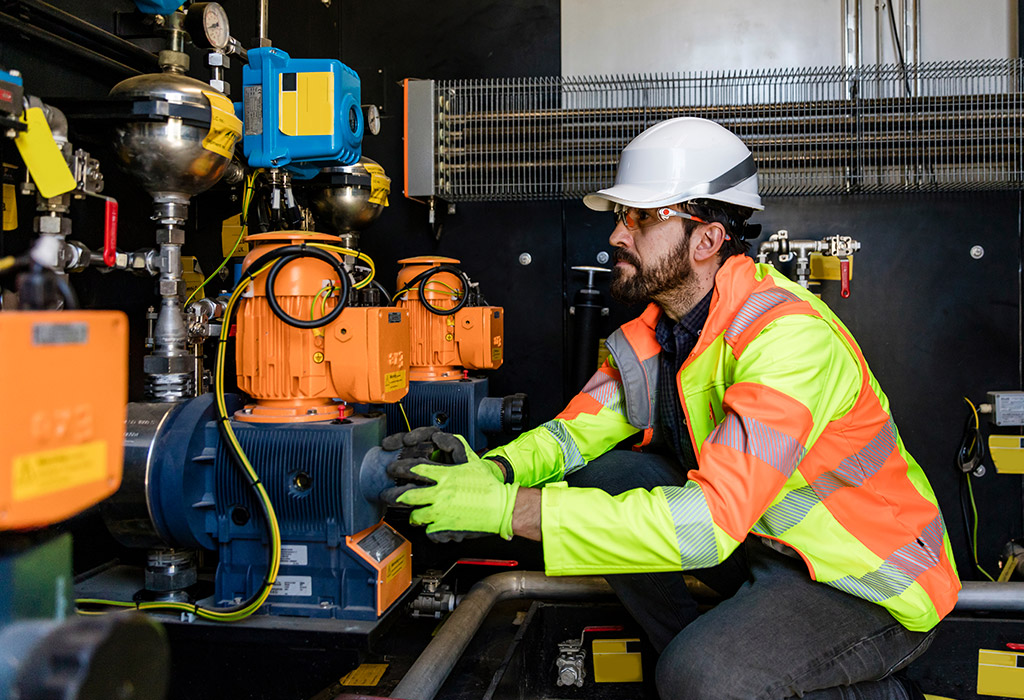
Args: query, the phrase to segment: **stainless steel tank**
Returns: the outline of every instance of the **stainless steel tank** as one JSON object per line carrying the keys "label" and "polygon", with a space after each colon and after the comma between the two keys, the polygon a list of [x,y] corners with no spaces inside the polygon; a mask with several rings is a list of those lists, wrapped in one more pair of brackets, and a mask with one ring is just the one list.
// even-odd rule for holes
{"label": "stainless steel tank", "polygon": [[319,229],[344,237],[348,235],[355,234],[371,225],[383,212],[390,185],[390,179],[385,176],[382,167],[371,159],[363,157],[357,163],[347,166],[324,168],[319,176],[310,183],[311,188],[310,201]]}

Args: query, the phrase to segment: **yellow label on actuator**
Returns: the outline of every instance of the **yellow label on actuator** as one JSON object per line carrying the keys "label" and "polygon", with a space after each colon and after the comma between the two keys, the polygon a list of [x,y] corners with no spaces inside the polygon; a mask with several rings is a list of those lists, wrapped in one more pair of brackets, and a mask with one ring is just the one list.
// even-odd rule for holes
{"label": "yellow label on actuator", "polygon": [[79,486],[105,480],[107,476],[107,445],[102,439],[84,444],[18,456],[13,459],[12,482],[12,498],[14,502],[31,500]]}
{"label": "yellow label on actuator", "polygon": [[40,193],[44,198],[52,198],[76,189],[77,183],[59,147],[55,142],[42,108],[28,108],[22,116],[21,121],[27,125],[27,129],[16,136],[15,143]]}
{"label": "yellow label on actuator", "polygon": [[279,128],[282,133],[291,136],[315,136],[332,135],[335,129],[334,118],[334,74],[330,72],[301,72],[299,73],[283,73],[279,76],[280,114]]}
{"label": "yellow label on actuator", "polygon": [[385,582],[391,581],[396,576],[404,570],[406,565],[406,558],[404,554],[401,554],[394,560],[388,564],[384,578]]}
{"label": "yellow label on actuator", "polygon": [[391,372],[384,375],[384,388],[385,392],[389,392],[402,389],[406,386],[406,372],[404,371]]}
{"label": "yellow label on actuator", "polygon": [[492,363],[498,364],[502,361],[502,347],[493,347],[491,351],[491,357]]}
{"label": "yellow label on actuator", "polygon": [[242,132],[242,123],[235,114],[232,103],[226,96],[215,92],[203,91],[210,104],[211,110],[211,122],[209,131],[202,143],[205,149],[223,156],[229,159],[233,157],[234,147]]}

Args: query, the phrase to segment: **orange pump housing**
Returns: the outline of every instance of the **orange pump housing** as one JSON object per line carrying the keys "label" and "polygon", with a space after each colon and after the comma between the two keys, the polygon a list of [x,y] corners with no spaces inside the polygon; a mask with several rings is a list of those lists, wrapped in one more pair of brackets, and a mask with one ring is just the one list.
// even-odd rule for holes
{"label": "orange pump housing", "polygon": [[[237,314],[236,371],[238,387],[256,400],[234,416],[241,421],[270,423],[323,421],[351,415],[352,408],[337,404],[336,398],[348,403],[389,403],[398,401],[407,393],[410,350],[408,311],[397,307],[346,307],[335,321],[318,329],[300,329],[287,324],[275,316],[267,302],[266,277],[264,273],[251,282]],[[329,285],[336,288],[340,283],[334,270],[322,260],[305,257],[290,262],[278,273],[274,293],[283,311],[298,319],[321,318],[335,307],[339,298],[333,292],[322,305],[319,293]],[[248,235],[252,249],[243,262],[244,269],[265,253],[282,246],[314,241],[338,245],[338,239],[324,234],[290,231]]]}
{"label": "orange pump housing", "polygon": [[0,314],[0,455],[0,531],[42,527],[65,520],[113,494],[121,484],[128,381],[128,319],[119,311],[78,310],[74,311],[6,311]]}
{"label": "orange pump housing", "polygon": [[[498,369],[503,361],[503,311],[501,307],[488,306],[464,307],[453,314],[445,316],[432,313],[420,301],[419,282],[400,297],[398,305],[409,312],[411,333],[410,379],[418,381],[444,381],[462,379],[462,368],[480,370]],[[468,293],[458,276],[442,270],[430,278],[424,286],[424,297],[433,307],[446,310],[454,308],[458,302],[458,295]],[[397,261],[403,266],[398,273],[397,289],[403,289],[417,275],[438,265],[460,263],[457,259],[435,256],[420,256]]]}

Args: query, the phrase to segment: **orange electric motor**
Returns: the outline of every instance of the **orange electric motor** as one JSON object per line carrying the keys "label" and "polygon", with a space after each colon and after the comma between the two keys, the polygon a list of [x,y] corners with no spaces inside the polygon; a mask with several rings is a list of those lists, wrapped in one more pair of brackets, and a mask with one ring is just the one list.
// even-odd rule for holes
{"label": "orange electric motor", "polygon": [[398,305],[409,312],[411,333],[410,379],[418,381],[456,380],[463,376],[461,368],[478,370],[497,369],[503,362],[503,308],[476,304],[468,279],[456,266],[460,260],[435,256],[420,256],[397,261],[403,266],[398,273],[397,286],[399,292]]}
{"label": "orange electric motor", "polygon": [[[318,328],[297,327],[282,320],[272,308],[267,289],[271,279],[269,272],[259,275],[246,292],[237,315],[236,366],[238,388],[255,399],[255,404],[247,406],[234,417],[242,421],[270,423],[323,421],[351,414],[351,408],[337,403],[336,398],[349,403],[391,403],[399,400],[408,392],[409,314],[399,307],[345,307],[335,319]],[[282,313],[305,323],[326,317],[337,308],[342,281],[336,267],[320,258],[298,257],[280,265],[273,283],[273,299]],[[247,240],[254,246],[244,260],[244,270],[275,248],[313,243],[338,246],[338,238],[323,234],[292,231],[248,235]],[[340,253],[328,252],[337,262],[343,260]]]}

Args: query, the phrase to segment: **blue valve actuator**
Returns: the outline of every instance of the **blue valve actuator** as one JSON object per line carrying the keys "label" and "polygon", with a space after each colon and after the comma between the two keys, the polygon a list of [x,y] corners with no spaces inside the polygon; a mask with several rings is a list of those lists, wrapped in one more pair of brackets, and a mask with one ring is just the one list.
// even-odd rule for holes
{"label": "blue valve actuator", "polygon": [[140,12],[147,14],[159,14],[164,15],[173,13],[182,5],[182,0],[135,0],[135,3]]}
{"label": "blue valve actuator", "polygon": [[279,48],[265,47],[248,50],[248,65],[242,68],[243,102],[235,105],[243,122],[243,152],[250,166],[260,168],[286,167],[313,169],[320,163],[352,164],[360,159],[364,123],[360,103],[360,81],[356,72],[339,61],[331,59],[294,59]]}

